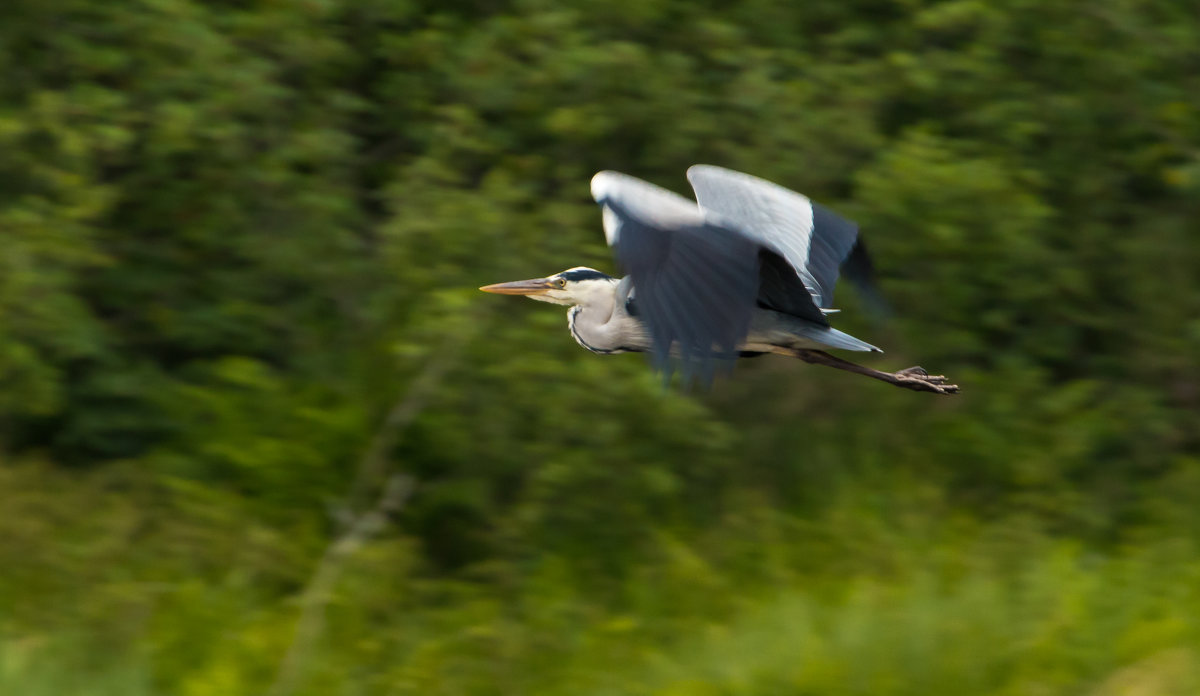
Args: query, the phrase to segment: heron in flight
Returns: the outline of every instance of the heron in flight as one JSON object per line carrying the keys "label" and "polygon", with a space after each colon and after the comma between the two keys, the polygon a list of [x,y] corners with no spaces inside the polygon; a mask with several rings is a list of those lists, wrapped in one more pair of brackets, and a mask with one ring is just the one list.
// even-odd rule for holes
{"label": "heron in flight", "polygon": [[568,306],[568,328],[578,344],[595,353],[650,352],[659,368],[670,370],[674,360],[688,374],[711,374],[713,362],[768,353],[779,354],[864,375],[910,389],[945,394],[957,393],[959,387],[917,366],[895,372],[880,371],[836,357],[823,349],[877,352],[882,350],[830,326],[832,295],[840,268],[870,291],[869,262],[854,224],[802,195],[760,178],[715,166],[697,165],[687,171],[696,202],[632,176],[605,170],[592,177],[591,193],[601,208],[606,239],[628,276],[618,279],[591,268],[575,267],[548,277],[483,286],[485,292],[512,295]]}

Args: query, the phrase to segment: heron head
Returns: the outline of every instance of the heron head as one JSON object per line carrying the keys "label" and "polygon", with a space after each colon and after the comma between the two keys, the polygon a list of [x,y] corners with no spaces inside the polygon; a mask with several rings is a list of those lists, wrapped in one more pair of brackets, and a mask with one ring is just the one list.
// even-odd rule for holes
{"label": "heron head", "polygon": [[485,292],[512,295],[523,295],[535,300],[564,305],[587,305],[604,298],[611,302],[613,294],[613,286],[618,280],[606,274],[587,267],[575,267],[547,277],[489,285],[479,288]]}

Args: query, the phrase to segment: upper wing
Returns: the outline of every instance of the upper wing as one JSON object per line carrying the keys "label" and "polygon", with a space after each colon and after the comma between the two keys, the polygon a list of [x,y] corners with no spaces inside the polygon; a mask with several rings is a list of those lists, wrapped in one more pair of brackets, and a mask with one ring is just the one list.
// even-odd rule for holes
{"label": "upper wing", "polygon": [[[793,269],[796,276],[819,308],[830,308],[840,266],[855,245],[858,226],[799,194],[758,177],[710,165],[697,165],[689,168],[687,176],[695,191],[700,208],[776,253]],[[763,299],[788,302],[794,307],[775,307],[781,311],[798,314],[795,309],[806,309],[801,297],[788,297],[787,281],[791,278],[780,270],[774,297]]]}
{"label": "upper wing", "polygon": [[673,346],[685,371],[709,371],[712,357],[733,358],[748,331],[757,293],[760,245],[739,232],[719,227],[706,219],[694,202],[647,182],[616,172],[599,172],[592,180],[592,195],[602,207],[606,236],[620,264],[631,277],[636,293],[638,315],[649,331],[658,365],[665,368]]}

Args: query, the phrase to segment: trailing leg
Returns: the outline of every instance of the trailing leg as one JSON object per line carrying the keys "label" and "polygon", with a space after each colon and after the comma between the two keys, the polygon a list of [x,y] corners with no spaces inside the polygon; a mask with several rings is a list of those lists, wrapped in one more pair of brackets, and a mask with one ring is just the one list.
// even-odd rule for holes
{"label": "trailing leg", "polygon": [[923,368],[916,366],[892,373],[877,370],[842,359],[820,350],[778,348],[777,352],[799,358],[809,363],[823,365],[867,376],[905,388],[920,391],[926,391],[941,394],[953,394],[959,392],[959,386],[949,383],[943,375],[929,375]]}

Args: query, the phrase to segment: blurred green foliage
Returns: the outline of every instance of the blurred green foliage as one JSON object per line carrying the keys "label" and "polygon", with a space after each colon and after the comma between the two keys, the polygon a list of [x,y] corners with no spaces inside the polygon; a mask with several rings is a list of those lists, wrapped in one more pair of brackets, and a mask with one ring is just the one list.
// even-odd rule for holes
{"label": "blurred green foliage", "polygon": [[[1188,1],[983,0],[443,2],[411,1],[8,0],[0,10],[0,591],[0,693],[35,694],[342,694],[1193,694],[1200,686],[1200,200],[1200,25]],[[774,358],[748,362],[707,396],[666,392],[638,355],[597,359],[569,340],[560,311],[477,294],[475,286],[586,264],[611,269],[587,181],[597,169],[620,169],[684,192],[684,169],[699,161],[747,170],[811,195],[859,220],[898,318],[884,328],[863,320],[853,293],[840,294],[840,326],[886,348],[892,368],[920,362],[964,385],[961,397],[941,400]],[[417,481],[411,500],[357,547],[331,550],[397,471]],[[323,557],[338,569],[314,604]],[[319,615],[318,631],[296,631],[304,615]]]}

